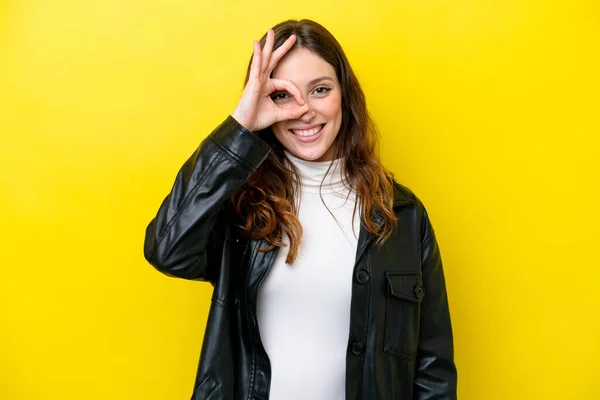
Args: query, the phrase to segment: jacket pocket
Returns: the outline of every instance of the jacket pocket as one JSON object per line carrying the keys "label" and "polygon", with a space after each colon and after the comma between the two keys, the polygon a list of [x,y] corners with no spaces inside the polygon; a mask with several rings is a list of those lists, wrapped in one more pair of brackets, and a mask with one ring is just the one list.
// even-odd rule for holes
{"label": "jacket pocket", "polygon": [[193,394],[191,400],[217,400],[217,397],[214,396],[216,393],[220,385],[209,373],[203,378],[195,389]]}
{"label": "jacket pocket", "polygon": [[416,356],[418,345],[420,313],[420,304],[425,294],[422,282],[422,274],[413,272],[386,272],[387,287],[386,306],[384,348],[384,352],[397,357],[412,359]]}

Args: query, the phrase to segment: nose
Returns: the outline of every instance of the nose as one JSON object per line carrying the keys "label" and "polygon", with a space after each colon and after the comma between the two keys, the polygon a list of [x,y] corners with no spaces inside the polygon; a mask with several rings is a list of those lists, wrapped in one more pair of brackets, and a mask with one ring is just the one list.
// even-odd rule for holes
{"label": "nose", "polygon": [[306,103],[308,106],[308,110],[297,119],[305,123],[308,123],[312,121],[316,115],[316,113],[311,103],[312,102],[307,101]]}

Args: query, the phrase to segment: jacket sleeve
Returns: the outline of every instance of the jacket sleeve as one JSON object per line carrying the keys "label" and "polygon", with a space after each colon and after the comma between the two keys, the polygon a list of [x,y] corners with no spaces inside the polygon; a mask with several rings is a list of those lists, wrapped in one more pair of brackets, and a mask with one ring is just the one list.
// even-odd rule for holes
{"label": "jacket sleeve", "polygon": [[224,223],[224,205],[234,192],[242,186],[269,154],[270,149],[268,145],[230,116],[213,131],[200,145],[178,172],[173,187],[160,206],[156,215],[147,227],[145,236],[144,253],[146,260],[158,270],[167,275],[186,279],[209,280],[208,265],[212,259],[210,251],[213,242],[223,240],[222,235],[223,229],[213,229],[219,224]]}
{"label": "jacket sleeve", "polygon": [[421,315],[418,350],[416,364],[416,372],[414,394],[415,400],[455,400],[457,396],[457,371],[454,361],[453,338],[448,300],[441,256],[435,233],[425,209],[423,208],[423,218],[421,226],[422,250],[421,249],[423,282],[425,292],[421,306]]}

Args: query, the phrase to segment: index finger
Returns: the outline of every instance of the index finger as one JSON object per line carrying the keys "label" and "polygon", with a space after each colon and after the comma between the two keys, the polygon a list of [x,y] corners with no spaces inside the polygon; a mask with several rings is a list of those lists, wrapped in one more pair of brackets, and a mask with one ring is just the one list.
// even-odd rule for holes
{"label": "index finger", "polygon": [[278,48],[272,53],[268,65],[267,72],[270,74],[274,69],[277,64],[282,57],[292,48],[296,41],[296,35],[292,35]]}
{"label": "index finger", "polygon": [[304,105],[305,103],[303,96],[298,88],[293,82],[281,79],[271,79],[271,81],[275,90],[285,90],[295,98],[299,105]]}

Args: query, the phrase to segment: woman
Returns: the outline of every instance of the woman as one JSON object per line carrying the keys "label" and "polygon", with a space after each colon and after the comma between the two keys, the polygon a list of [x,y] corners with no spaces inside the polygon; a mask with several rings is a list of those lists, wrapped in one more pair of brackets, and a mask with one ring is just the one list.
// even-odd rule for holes
{"label": "woman", "polygon": [[456,399],[456,375],[453,357],[453,339],[442,264],[434,232],[422,203],[409,189],[395,182],[376,157],[376,134],[367,112],[363,92],[338,42],[326,29],[311,20],[287,21],[274,27],[255,45],[243,93],[235,111],[205,139],[179,172],[172,189],[146,230],[145,258],[166,275],[211,282],[214,292],[192,399],[328,399]]}

